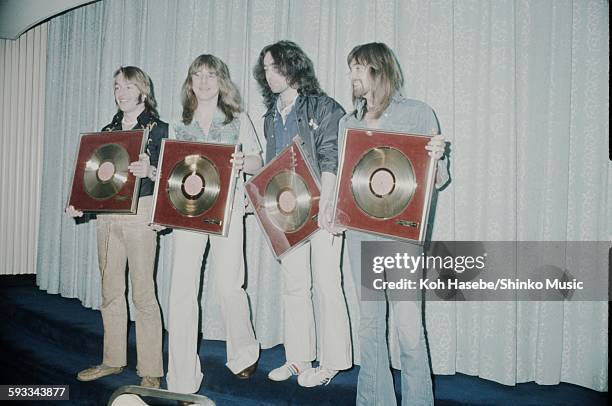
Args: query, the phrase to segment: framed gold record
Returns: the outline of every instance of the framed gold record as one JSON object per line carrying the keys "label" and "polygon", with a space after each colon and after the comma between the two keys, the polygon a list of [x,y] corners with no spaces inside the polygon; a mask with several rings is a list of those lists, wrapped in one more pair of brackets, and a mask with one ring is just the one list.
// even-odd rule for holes
{"label": "framed gold record", "polygon": [[320,192],[320,185],[309,163],[304,157],[301,138],[297,135],[291,144],[286,148],[245,184],[246,193],[254,208],[256,217],[276,258],[280,258],[307,241],[310,236],[318,229],[317,217]]}
{"label": "framed gold record", "polygon": [[425,148],[431,137],[397,132],[348,128],[341,149],[334,209],[334,224],[347,228],[418,243],[422,243],[425,237],[435,175],[435,162],[428,154]]}
{"label": "framed gold record", "polygon": [[140,183],[135,176],[128,171],[128,167],[131,162],[138,161],[140,154],[144,151],[149,130],[143,129],[124,131],[107,131],[81,134],[81,138],[77,153],[68,203],[77,209],[86,212],[107,212],[132,214],[136,213]]}
{"label": "framed gold record", "polygon": [[235,190],[237,174],[230,162],[231,155],[240,150],[240,145],[228,144],[192,142],[176,140],[162,140],[157,180],[154,193],[154,205],[150,222],[168,227],[185,229],[223,236],[227,236]]}

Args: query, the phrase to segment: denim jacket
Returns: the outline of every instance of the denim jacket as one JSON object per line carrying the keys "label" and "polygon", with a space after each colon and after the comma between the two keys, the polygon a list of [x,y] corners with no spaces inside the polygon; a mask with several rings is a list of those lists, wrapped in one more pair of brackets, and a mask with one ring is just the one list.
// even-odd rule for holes
{"label": "denim jacket", "polygon": [[[305,152],[305,157],[310,162],[316,173],[320,177],[322,172],[336,173],[338,165],[338,125],[345,112],[341,105],[332,98],[326,95],[310,96],[299,95],[296,100],[294,108],[297,116],[298,134],[302,140],[302,146]],[[275,149],[274,120],[276,109],[275,105],[264,114],[264,134],[267,140],[266,151],[266,163],[270,161],[276,156]]]}

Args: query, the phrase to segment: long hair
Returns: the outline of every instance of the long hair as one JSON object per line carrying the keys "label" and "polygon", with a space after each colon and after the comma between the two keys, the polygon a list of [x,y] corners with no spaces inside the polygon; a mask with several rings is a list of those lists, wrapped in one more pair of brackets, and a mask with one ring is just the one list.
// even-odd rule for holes
{"label": "long hair", "polygon": [[240,94],[237,87],[231,80],[229,71],[227,66],[222,60],[215,56],[208,54],[202,54],[195,59],[191,64],[188,70],[187,76],[182,86],[182,91],[181,95],[183,111],[182,112],[182,123],[189,124],[192,122],[194,113],[198,105],[197,99],[193,91],[192,80],[192,75],[198,72],[204,66],[209,70],[217,75],[219,87],[219,95],[217,105],[220,110],[224,113],[225,117],[224,124],[228,124],[242,111]]}
{"label": "long hair", "polygon": [[304,95],[323,95],[325,94],[321,89],[318,81],[316,77],[312,61],[297,44],[291,41],[284,40],[264,47],[261,51],[256,65],[253,70],[253,74],[261,89],[267,108],[273,108],[276,99],[276,95],[271,90],[266,79],[263,61],[266,53],[270,53],[275,63],[275,67],[280,74],[285,77],[289,85],[297,88],[299,94]]}
{"label": "long hair", "polygon": [[140,92],[139,99],[139,104],[144,101],[145,109],[152,115],[157,118],[159,118],[159,114],[157,111],[157,103],[154,94],[153,84],[149,76],[144,71],[137,67],[133,66],[125,66],[117,69],[113,75],[114,80],[121,73],[126,80],[134,83]]}
{"label": "long hair", "polygon": [[[350,66],[354,62],[367,67],[367,73],[371,79],[372,105],[370,106],[366,105],[366,109],[376,117],[380,117],[382,113],[389,105],[394,94],[402,88],[404,80],[401,68],[394,53],[386,44],[373,42],[356,46],[352,49],[347,58],[347,64]],[[353,94],[353,104],[363,97],[356,98]]]}

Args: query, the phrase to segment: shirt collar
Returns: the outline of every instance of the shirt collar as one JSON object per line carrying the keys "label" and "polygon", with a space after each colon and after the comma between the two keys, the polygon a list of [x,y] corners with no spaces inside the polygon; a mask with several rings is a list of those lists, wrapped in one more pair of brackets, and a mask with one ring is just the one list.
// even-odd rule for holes
{"label": "shirt collar", "polygon": [[[210,129],[209,128],[209,133],[212,131],[223,127],[226,119],[225,115],[221,109],[217,108],[213,116]],[[187,124],[186,127],[190,126],[194,128],[199,132],[204,133],[204,131],[198,122],[194,117],[191,122],[192,123]]]}
{"label": "shirt collar", "polygon": [[[153,115],[149,111],[145,109],[145,110],[141,112],[137,118],[137,124],[138,124],[136,128],[144,128],[153,120]],[[120,109],[113,118],[112,123],[112,127],[121,129],[121,124],[124,114]]]}
{"label": "shirt collar", "polygon": [[355,103],[355,115],[358,120],[361,121],[365,112],[365,106],[366,102],[364,98],[359,98]]}
{"label": "shirt collar", "polygon": [[283,108],[281,108],[281,106],[282,102],[280,97],[277,97],[276,104],[276,110],[284,117],[286,117],[294,106],[299,96],[299,94],[297,94],[295,98],[292,100],[290,104]]}
{"label": "shirt collar", "polygon": [[[358,120],[362,120],[365,113],[365,106],[366,102],[365,98],[359,98],[355,103],[355,115]],[[391,109],[396,104],[401,102],[404,98],[400,92],[401,91],[396,91],[392,97],[391,102],[385,111]]]}
{"label": "shirt collar", "polygon": [[281,98],[279,97],[277,98],[276,103],[276,112],[281,118],[284,124],[287,120],[288,115],[289,116],[293,110],[299,97],[299,93],[291,102],[291,103],[283,108],[281,108]]}

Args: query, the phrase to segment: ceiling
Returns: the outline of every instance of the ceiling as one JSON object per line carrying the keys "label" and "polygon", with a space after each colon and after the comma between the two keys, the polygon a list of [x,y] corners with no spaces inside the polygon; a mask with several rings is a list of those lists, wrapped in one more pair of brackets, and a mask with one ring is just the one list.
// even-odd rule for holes
{"label": "ceiling", "polygon": [[0,0],[0,38],[5,39],[16,39],[27,30],[44,21],[52,17],[74,8],[97,1],[87,0]]}

